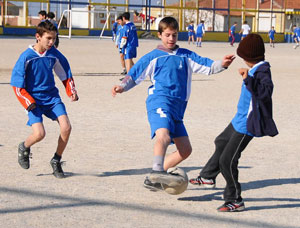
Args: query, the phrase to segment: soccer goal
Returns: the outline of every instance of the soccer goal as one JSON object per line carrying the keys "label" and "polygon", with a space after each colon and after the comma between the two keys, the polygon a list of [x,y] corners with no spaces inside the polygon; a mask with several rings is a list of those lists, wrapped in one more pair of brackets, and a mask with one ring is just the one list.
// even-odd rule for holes
{"label": "soccer goal", "polygon": [[101,29],[100,36],[99,34],[99,39],[106,38],[113,38],[109,36],[103,36],[105,29],[108,29],[116,20],[119,14],[123,12],[112,11],[103,9],[99,10],[95,9],[90,10],[87,8],[74,8],[70,10],[64,10],[60,18],[58,25],[58,29],[63,28],[68,28],[68,35],[59,35],[59,37],[64,37],[70,39],[72,38],[72,29]]}

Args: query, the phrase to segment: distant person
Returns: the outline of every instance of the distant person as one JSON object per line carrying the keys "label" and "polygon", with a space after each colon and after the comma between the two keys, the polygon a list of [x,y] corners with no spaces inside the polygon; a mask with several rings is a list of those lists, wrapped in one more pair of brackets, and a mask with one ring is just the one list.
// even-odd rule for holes
{"label": "distant person", "polygon": [[21,54],[13,69],[10,83],[19,101],[26,111],[28,118],[27,125],[31,126],[32,132],[25,141],[20,143],[18,147],[18,162],[21,167],[25,169],[30,169],[30,159],[31,146],[42,140],[45,136],[45,129],[43,123],[43,115],[57,122],[60,128],[60,133],[56,150],[53,157],[50,161],[51,166],[53,170],[53,175],[57,178],[64,178],[65,176],[61,166],[61,157],[67,145],[71,131],[71,125],[66,110],[65,106],[60,97],[59,92],[55,84],[55,80],[53,70],[64,85],[68,96],[73,101],[77,101],[78,97],[69,64],[65,56],[53,47],[55,41],[57,30],[55,26],[47,20],[37,25],[36,36],[37,43],[31,46]]}
{"label": "distant person", "polygon": [[117,48],[120,55],[121,67],[122,65],[123,71],[122,70],[121,75],[125,75],[127,74],[126,65],[125,67],[124,53],[124,49],[120,48],[121,41],[123,34],[124,30],[123,29],[125,22],[123,20],[122,16],[119,16],[117,19],[118,27],[117,25],[116,34],[116,41],[115,43]]}
{"label": "distant person", "polygon": [[230,45],[233,46],[235,39],[235,34],[237,23],[238,22],[234,22],[234,24],[230,27],[229,34],[230,39],[231,37]]}
{"label": "distant person", "polygon": [[276,32],[274,27],[273,25],[271,29],[268,33],[270,43],[270,47],[274,47],[272,48],[276,47],[274,45],[275,34]]}
{"label": "distant person", "polygon": [[121,40],[120,47],[124,51],[124,55],[127,73],[131,69],[134,64],[133,59],[134,58],[136,58],[137,54],[138,40],[137,31],[136,27],[133,22],[130,21],[130,12],[126,12],[122,14],[122,18],[125,23],[123,27],[123,31]]}
{"label": "distant person", "polygon": [[193,43],[194,45],[194,38],[195,34],[194,25],[194,21],[191,21],[188,27],[188,44],[190,44],[191,39]]}
{"label": "distant person", "polygon": [[241,40],[242,40],[249,34],[251,29],[249,25],[248,26],[247,21],[244,21],[244,22],[239,33],[240,34],[242,34]]}
{"label": "distant person", "polygon": [[113,23],[112,28],[112,41],[115,42],[116,40],[117,33],[116,35],[117,32],[118,22],[117,20]]}
{"label": "distant person", "polygon": [[55,43],[54,45],[57,49],[59,45],[59,39],[58,34],[59,36],[58,26],[57,22],[54,20],[55,16],[56,15],[52,12],[49,12],[47,15],[47,20],[49,20],[57,29],[57,30],[56,38]]}
{"label": "distant person", "polygon": [[41,12],[40,10],[38,14],[39,16],[40,22],[41,22],[45,21],[47,16],[47,12],[45,10],[41,10]]}
{"label": "distant person", "polygon": [[202,21],[201,19],[200,24],[198,24],[196,31],[196,46],[198,47],[202,47],[202,39],[205,33],[205,28],[203,19]]}
{"label": "distant person", "polygon": [[293,35],[294,41],[296,44],[294,47],[294,49],[298,48],[300,43],[300,27],[297,27],[295,24],[293,27]]}

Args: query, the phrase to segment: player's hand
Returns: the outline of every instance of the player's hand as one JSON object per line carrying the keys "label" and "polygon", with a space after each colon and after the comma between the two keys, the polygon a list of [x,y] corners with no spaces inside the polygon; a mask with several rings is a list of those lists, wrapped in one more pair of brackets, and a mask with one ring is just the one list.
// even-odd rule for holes
{"label": "player's hand", "polygon": [[248,69],[246,68],[240,68],[239,71],[240,76],[241,75],[243,79],[246,79],[248,75]]}
{"label": "player's hand", "polygon": [[36,108],[36,103],[33,103],[29,105],[26,110],[29,112],[30,111],[31,111]]}
{"label": "player's hand", "polygon": [[236,57],[233,55],[227,55],[225,56],[224,57],[222,63],[222,67],[223,67],[227,68],[233,61]]}
{"label": "player's hand", "polygon": [[73,93],[70,97],[72,102],[74,101],[78,101],[79,99],[78,95],[77,94],[76,92],[74,95]]}
{"label": "player's hand", "polygon": [[124,88],[122,86],[116,85],[112,88],[111,92],[113,97],[115,97],[117,93],[121,93],[124,92]]}

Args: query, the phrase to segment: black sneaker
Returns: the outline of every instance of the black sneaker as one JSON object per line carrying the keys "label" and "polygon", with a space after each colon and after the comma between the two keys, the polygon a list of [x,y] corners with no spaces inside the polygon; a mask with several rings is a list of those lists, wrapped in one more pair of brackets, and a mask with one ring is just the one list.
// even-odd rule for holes
{"label": "black sneaker", "polygon": [[121,71],[121,75],[126,75],[127,73],[126,69],[124,69],[122,73]]}
{"label": "black sneaker", "polygon": [[144,187],[151,190],[152,191],[157,191],[164,190],[161,184],[159,183],[154,183],[150,181],[148,177],[146,177],[144,183]]}
{"label": "black sneaker", "polygon": [[245,209],[245,205],[242,199],[241,201],[227,202],[221,206],[217,208],[218,212],[234,212],[243,211]]}
{"label": "black sneaker", "polygon": [[199,176],[196,178],[190,179],[189,182],[194,185],[198,185],[205,188],[215,188],[215,186],[216,184],[214,179],[207,179],[203,178],[200,176]]}
{"label": "black sneaker", "polygon": [[30,148],[25,148],[24,143],[25,142],[21,142],[18,147],[18,162],[21,167],[25,169],[29,169],[30,165],[30,161],[29,160],[31,154],[30,153]]}
{"label": "black sneaker", "polygon": [[59,160],[52,159],[50,162],[51,166],[53,169],[53,175],[57,178],[64,178],[65,176],[61,166],[62,162],[58,161]]}

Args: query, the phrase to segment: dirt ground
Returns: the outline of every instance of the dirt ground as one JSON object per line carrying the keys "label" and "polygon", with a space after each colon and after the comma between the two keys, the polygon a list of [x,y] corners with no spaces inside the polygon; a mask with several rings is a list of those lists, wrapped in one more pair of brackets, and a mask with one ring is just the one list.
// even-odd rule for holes
{"label": "dirt ground", "polygon": [[[300,177],[299,154],[300,150],[299,133],[300,118],[299,71],[300,49],[293,50],[292,44],[277,44],[273,49],[266,43],[266,58],[270,63],[275,87],[273,96],[274,118],[280,133],[275,138],[267,137],[254,139],[242,154],[239,165],[242,193],[246,206],[246,211],[238,213],[218,213],[215,209],[223,203],[222,196],[225,183],[221,174],[217,179],[217,188],[209,190],[190,185],[183,194],[175,196],[160,192],[151,192],[143,187],[144,178],[151,171],[153,143],[150,139],[150,130],[147,120],[145,102],[149,79],[130,91],[114,98],[110,94],[111,87],[119,82],[121,69],[117,51],[111,40],[103,40],[88,38],[61,39],[59,50],[68,58],[80,98],[79,102],[70,102],[64,91],[62,83],[57,79],[57,85],[66,106],[73,128],[70,140],[63,157],[67,178],[61,180],[53,177],[49,162],[55,151],[59,131],[57,123],[45,118],[44,122],[47,134],[45,139],[32,147],[31,169],[27,170],[20,168],[17,162],[17,145],[27,137],[32,130],[26,126],[27,117],[22,107],[18,102],[9,83],[11,71],[20,53],[36,40],[29,37],[0,37],[0,160],[2,164],[0,168],[1,177],[0,190],[0,227],[36,228],[69,227],[81,228],[108,227],[219,227],[273,227],[277,228],[300,227]],[[193,154],[178,166],[185,170],[190,178],[195,178],[214,150],[214,139],[228,125],[235,113],[243,79],[238,74],[238,68],[246,66],[238,56],[229,69],[219,74],[210,76],[200,75],[193,75],[192,92],[185,116],[185,123],[193,148]],[[201,49],[183,42],[178,42],[180,46],[196,51],[199,55],[219,60],[226,54],[235,54],[237,45],[232,47],[227,43],[204,42]],[[156,47],[160,42],[156,40],[140,40],[137,59]],[[168,153],[175,150],[174,146],[169,146]]]}

